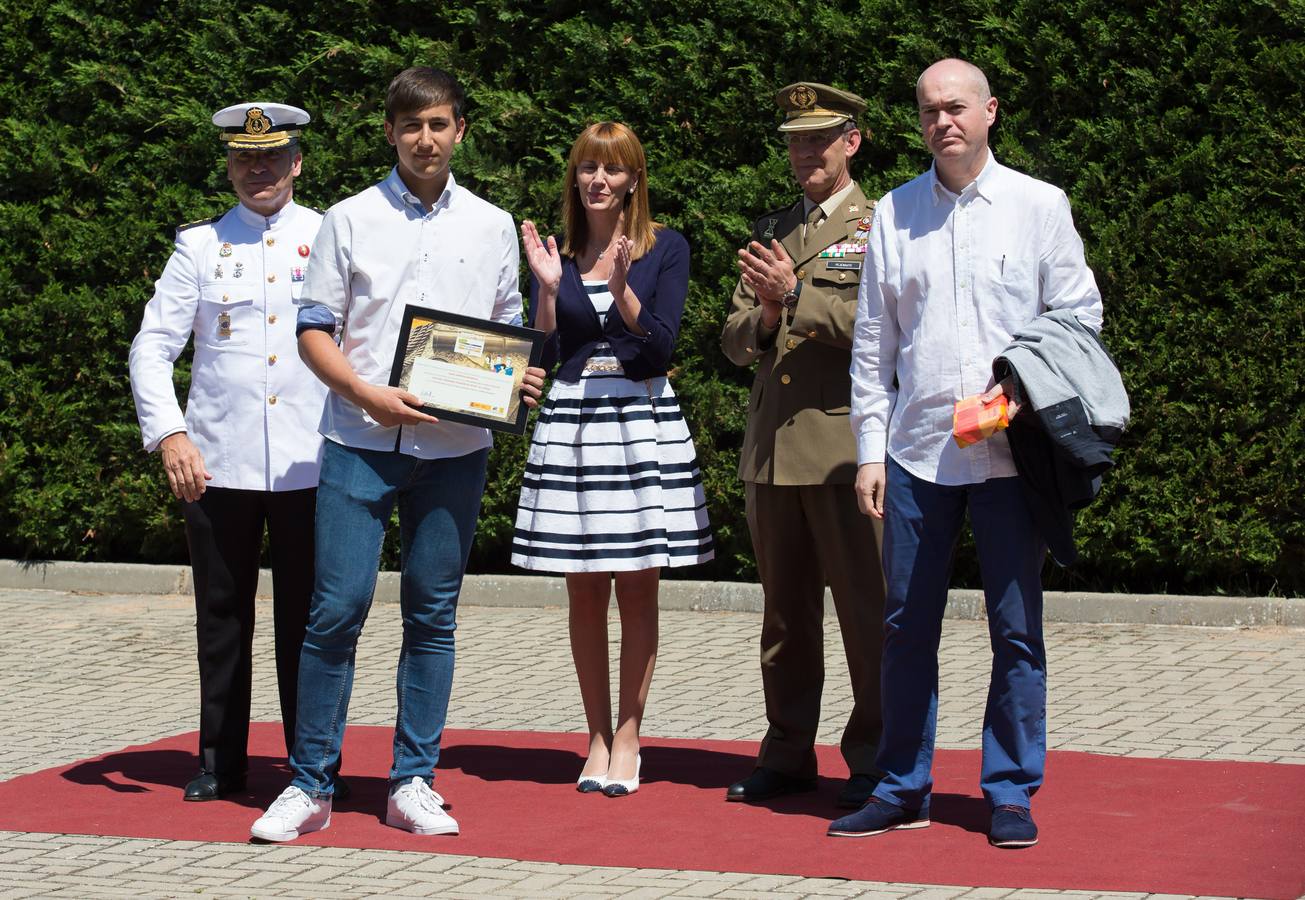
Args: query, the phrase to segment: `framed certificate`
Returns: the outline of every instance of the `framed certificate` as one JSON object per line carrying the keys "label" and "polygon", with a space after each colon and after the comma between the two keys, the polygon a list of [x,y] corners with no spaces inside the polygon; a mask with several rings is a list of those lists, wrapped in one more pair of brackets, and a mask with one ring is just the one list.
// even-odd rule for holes
{"label": "framed certificate", "polygon": [[515,435],[524,433],[528,409],[519,394],[527,366],[538,366],[545,334],[537,330],[435,310],[407,304],[396,349],[389,384],[421,397],[423,411],[441,420],[486,427]]}

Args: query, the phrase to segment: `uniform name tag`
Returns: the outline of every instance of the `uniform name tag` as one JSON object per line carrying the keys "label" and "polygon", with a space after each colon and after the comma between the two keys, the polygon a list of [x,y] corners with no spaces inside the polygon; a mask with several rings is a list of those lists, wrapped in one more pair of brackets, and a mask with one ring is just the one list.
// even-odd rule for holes
{"label": "uniform name tag", "polygon": [[828,269],[858,271],[863,267],[861,261],[832,259],[827,264]]}

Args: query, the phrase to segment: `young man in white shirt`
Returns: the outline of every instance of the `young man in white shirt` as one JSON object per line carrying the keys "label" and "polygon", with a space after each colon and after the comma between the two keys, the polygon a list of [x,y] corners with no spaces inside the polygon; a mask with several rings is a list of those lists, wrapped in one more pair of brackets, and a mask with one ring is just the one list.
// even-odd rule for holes
{"label": "young man in white shirt", "polygon": [[[293,781],[250,830],[255,838],[282,842],[329,826],[335,777],[352,685],[354,650],[372,599],[386,525],[397,502],[402,542],[401,606],[404,632],[396,679],[398,706],[386,823],[419,834],[457,834],[458,826],[430,786],[438,756],[453,674],[457,599],[475,531],[491,439],[487,429],[439,421],[417,409],[420,398],[387,384],[405,307],[409,303],[499,322],[521,323],[517,234],[512,217],[456,184],[449,163],[465,131],[463,89],[452,75],[436,69],[415,66],[397,75],[386,92],[385,135],[396,150],[397,164],[385,180],[329,209],[323,222],[298,321],[300,355],[331,391],[320,429],[326,438],[316,528],[317,579],[302,656],[297,737],[290,758]],[[534,405],[543,382],[542,369],[526,373],[525,401]]]}
{"label": "young man in white shirt", "polygon": [[[274,583],[275,654],[280,704],[287,750],[293,744],[299,659],[313,583],[312,522],[322,442],[316,430],[327,392],[298,359],[294,325],[305,269],[322,215],[293,202],[294,183],[303,163],[297,137],[309,118],[307,111],[279,103],[240,103],[218,111],[213,117],[226,151],[227,175],[240,202],[223,215],[179,227],[174,251],[156,285],[130,352],[131,382],[145,450],[158,451],[171,489],[181,502],[194,580],[200,695],[199,772],[184,788],[185,801],[207,801],[245,790],[250,709],[255,598],[265,524],[268,534]],[[173,379],[174,362],[194,334],[190,390],[184,414],[178,402]]]}
{"label": "young man in white shirt", "polygon": [[883,734],[876,762],[885,774],[864,808],[831,824],[831,836],[863,836],[928,825],[937,704],[937,651],[954,547],[968,509],[978,551],[994,658],[984,725],[981,786],[992,812],[989,842],[1004,849],[1032,846],[1037,840],[1030,799],[1042,782],[1045,758],[1045,669],[1040,572],[1046,549],[1024,498],[1006,437],[1002,432],[962,450],[951,439],[953,404],[966,396],[1010,394],[1010,385],[992,385],[992,362],[1019,328],[1050,309],[1070,309],[1086,326],[1101,327],[1101,300],[1063,191],[997,164],[987,144],[998,105],[981,70],[969,63],[948,58],[926,69],[916,85],[922,134],[935,160],[931,170],[889,193],[878,204],[870,244],[871,272],[862,278],[853,349],[852,427],[858,443],[857,497],[863,512],[884,521],[885,618]]}

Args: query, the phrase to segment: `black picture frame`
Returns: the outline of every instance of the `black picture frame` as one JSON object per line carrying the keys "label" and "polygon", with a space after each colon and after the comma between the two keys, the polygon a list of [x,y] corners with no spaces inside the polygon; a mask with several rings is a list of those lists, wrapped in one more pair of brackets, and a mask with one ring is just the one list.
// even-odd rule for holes
{"label": "black picture frame", "polygon": [[[495,357],[505,358],[505,374],[514,376],[515,382],[507,410],[503,415],[474,413],[461,409],[444,407],[437,404],[424,404],[419,408],[440,420],[484,427],[504,433],[519,435],[524,433],[529,409],[521,398],[520,388],[526,367],[539,366],[545,333],[535,329],[491,321],[416,305],[408,304],[405,308],[388,384],[408,390],[415,359],[438,359],[442,355],[455,355],[462,359],[471,359],[469,355],[441,346],[447,337],[454,335],[454,346],[469,335],[482,342],[482,354],[489,360]],[[487,362],[485,366],[474,365],[469,368],[490,369],[497,363]],[[499,353],[483,354],[483,349],[501,350]],[[519,369],[513,362],[522,362]]]}

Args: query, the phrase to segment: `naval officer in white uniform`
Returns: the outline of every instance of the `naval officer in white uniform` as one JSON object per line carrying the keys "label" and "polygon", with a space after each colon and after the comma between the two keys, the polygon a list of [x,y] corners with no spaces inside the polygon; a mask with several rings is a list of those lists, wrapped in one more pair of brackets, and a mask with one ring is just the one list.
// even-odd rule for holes
{"label": "naval officer in white uniform", "polygon": [[[287,748],[295,733],[298,665],[314,579],[314,513],[322,444],[318,429],[327,389],[299,360],[295,333],[297,305],[322,215],[293,202],[293,182],[301,172],[300,127],[311,119],[303,109],[276,103],[246,103],[227,107],[212,116],[225,148],[228,177],[240,202],[222,216],[178,228],[174,250],[150,300],[130,353],[131,382],[145,449],[160,454],[169,485],[182,504],[194,580],[200,685],[199,774],[185,787],[185,800],[211,800],[245,788],[250,707],[254,605],[264,527],[268,530],[273,575],[276,660],[280,704]],[[194,334],[190,391],[184,415],[173,384],[173,363]]]}

